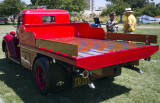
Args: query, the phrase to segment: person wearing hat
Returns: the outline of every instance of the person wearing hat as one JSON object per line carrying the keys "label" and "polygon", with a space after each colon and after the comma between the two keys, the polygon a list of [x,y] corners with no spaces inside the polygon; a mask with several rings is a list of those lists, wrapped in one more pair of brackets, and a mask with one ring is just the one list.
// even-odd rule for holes
{"label": "person wearing hat", "polygon": [[125,20],[124,29],[124,33],[128,33],[133,34],[133,33],[135,30],[136,23],[136,19],[134,15],[132,14],[133,10],[132,12],[131,8],[126,8],[125,10],[125,14],[127,18],[126,22]]}
{"label": "person wearing hat", "polygon": [[110,21],[109,19],[106,23],[106,26],[107,32],[113,32],[117,33],[118,31],[118,23],[115,19],[116,13],[114,11],[110,13]]}

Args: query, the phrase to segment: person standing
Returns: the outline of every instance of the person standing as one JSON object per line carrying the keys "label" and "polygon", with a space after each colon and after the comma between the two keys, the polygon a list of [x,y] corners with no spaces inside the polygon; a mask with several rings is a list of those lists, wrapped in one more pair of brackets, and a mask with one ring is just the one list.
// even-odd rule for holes
{"label": "person standing", "polygon": [[132,8],[126,8],[125,10],[125,14],[127,18],[126,22],[125,20],[124,28],[122,29],[124,29],[124,33],[128,33],[133,34],[133,33],[135,30],[136,23],[136,19],[134,15],[132,13],[134,12],[130,9]]}
{"label": "person standing", "polygon": [[113,32],[117,33],[118,31],[118,22],[115,20],[116,14],[114,11],[110,13],[110,20],[109,20],[106,22],[106,26],[107,32]]}

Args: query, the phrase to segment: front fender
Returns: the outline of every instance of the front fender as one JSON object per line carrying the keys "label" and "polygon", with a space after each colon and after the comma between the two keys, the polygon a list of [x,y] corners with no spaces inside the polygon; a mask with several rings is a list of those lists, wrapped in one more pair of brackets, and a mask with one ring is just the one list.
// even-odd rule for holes
{"label": "front fender", "polygon": [[4,39],[2,42],[2,51],[5,52],[5,49],[6,43]]}
{"label": "front fender", "polygon": [[14,40],[14,36],[8,34],[4,36],[2,44],[2,49],[4,53],[5,49],[6,44],[7,45],[9,52],[9,56],[12,57],[17,57],[16,52]]}

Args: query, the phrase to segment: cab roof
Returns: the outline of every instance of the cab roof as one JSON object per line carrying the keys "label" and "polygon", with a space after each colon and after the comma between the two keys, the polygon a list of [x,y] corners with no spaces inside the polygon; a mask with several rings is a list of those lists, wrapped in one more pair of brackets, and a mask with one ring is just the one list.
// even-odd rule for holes
{"label": "cab roof", "polygon": [[25,10],[19,13],[22,14],[68,14],[70,13],[66,10],[56,9],[28,9],[30,10]]}

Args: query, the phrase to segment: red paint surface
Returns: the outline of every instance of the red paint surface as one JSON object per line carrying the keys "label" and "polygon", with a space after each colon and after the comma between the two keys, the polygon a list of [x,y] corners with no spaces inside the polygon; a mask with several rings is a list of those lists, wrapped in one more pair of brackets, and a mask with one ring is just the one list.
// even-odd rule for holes
{"label": "red paint surface", "polygon": [[76,29],[74,30],[76,30],[75,35],[77,37],[91,38],[98,39],[104,39],[105,38],[104,35],[105,32],[103,28],[91,27],[89,23],[72,23],[72,25],[74,25]]}
{"label": "red paint surface", "polygon": [[71,37],[76,37],[74,36],[78,37],[89,38],[100,39],[104,39],[105,32],[103,28],[98,28],[92,27],[87,23],[70,23],[58,24],[54,24],[50,23],[50,24],[31,25],[24,25],[25,30],[28,32],[33,32],[36,36],[37,38],[46,39],[58,38]]}
{"label": "red paint surface", "polygon": [[[23,16],[24,20],[24,24],[27,25],[43,24],[54,24],[69,23],[70,21],[69,16],[69,12],[65,10],[51,9],[33,9],[29,10],[25,10],[22,12],[20,13],[23,14],[24,18]],[[55,21],[57,22],[53,23],[43,23],[43,16],[55,16]]]}

